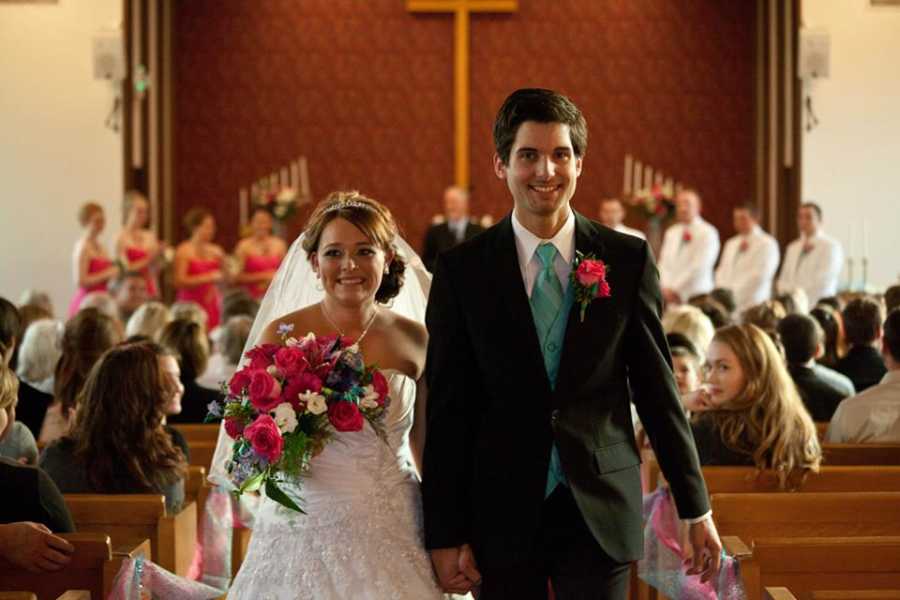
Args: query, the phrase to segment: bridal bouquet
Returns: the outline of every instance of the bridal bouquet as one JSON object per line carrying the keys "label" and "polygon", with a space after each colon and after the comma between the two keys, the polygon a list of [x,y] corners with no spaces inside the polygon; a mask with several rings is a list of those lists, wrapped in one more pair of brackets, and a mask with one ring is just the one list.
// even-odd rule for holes
{"label": "bridal bouquet", "polygon": [[238,494],[264,489],[268,497],[291,509],[306,514],[277,484],[290,480],[296,483],[309,466],[310,460],[323,449],[336,432],[361,431],[366,420],[384,440],[383,415],[389,401],[387,380],[375,366],[366,366],[358,347],[350,340],[336,336],[317,337],[311,333],[299,340],[289,335],[294,326],[281,323],[278,330],[282,343],[257,345],[245,354],[249,362],[223,386],[223,400],[210,403],[206,422],[224,418],[225,432],[233,439],[232,456],[227,468]]}

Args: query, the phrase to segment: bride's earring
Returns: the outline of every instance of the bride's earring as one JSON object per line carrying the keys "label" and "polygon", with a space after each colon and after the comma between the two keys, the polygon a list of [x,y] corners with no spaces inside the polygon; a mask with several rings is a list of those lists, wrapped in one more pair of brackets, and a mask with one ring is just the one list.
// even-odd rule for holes
{"label": "bride's earring", "polygon": [[390,271],[390,264],[386,264],[384,270],[384,275],[389,275]]}
{"label": "bride's earring", "polygon": [[321,278],[321,276],[317,271],[316,276],[316,282],[315,287],[316,291],[324,292],[324,287]]}

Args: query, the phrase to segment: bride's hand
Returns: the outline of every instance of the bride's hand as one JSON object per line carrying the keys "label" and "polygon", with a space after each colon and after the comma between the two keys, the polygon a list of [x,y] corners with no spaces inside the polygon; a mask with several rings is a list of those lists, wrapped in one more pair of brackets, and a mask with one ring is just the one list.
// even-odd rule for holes
{"label": "bride's hand", "polygon": [[430,551],[432,563],[440,585],[444,592],[456,594],[465,594],[471,590],[473,583],[462,571],[460,567],[464,548],[468,548],[468,544],[460,547],[455,547],[435,549]]}

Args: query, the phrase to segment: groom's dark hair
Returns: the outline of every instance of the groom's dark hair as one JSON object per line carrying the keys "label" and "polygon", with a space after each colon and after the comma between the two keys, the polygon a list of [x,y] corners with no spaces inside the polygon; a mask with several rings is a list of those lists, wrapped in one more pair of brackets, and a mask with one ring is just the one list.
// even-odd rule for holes
{"label": "groom's dark hair", "polygon": [[494,123],[493,134],[496,152],[503,164],[508,165],[512,146],[519,127],[524,121],[534,121],[540,123],[562,123],[569,126],[572,145],[576,156],[581,157],[586,151],[588,135],[586,122],[580,110],[568,97],[551,90],[535,88],[515,90],[504,102],[499,110]]}

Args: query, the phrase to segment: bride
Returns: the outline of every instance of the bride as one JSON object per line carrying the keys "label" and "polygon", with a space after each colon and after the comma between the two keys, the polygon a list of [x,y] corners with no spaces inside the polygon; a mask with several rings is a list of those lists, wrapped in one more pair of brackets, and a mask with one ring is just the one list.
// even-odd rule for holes
{"label": "bride", "polygon": [[[335,192],[316,208],[303,235],[295,242],[264,299],[247,346],[280,341],[279,328],[291,327],[295,338],[311,332],[317,335],[339,334],[357,341],[367,364],[376,364],[389,380],[390,401],[384,420],[388,443],[367,426],[360,432],[339,433],[311,462],[300,489],[286,484],[286,491],[308,513],[304,516],[263,497],[253,521],[253,532],[248,552],[228,594],[229,599],[442,599],[423,540],[423,524],[418,475],[425,435],[425,390],[422,382],[427,341],[423,310],[430,280],[417,256],[401,240],[390,212],[382,205],[355,192]],[[219,485],[229,485],[225,467],[232,441],[221,432],[210,478]],[[414,276],[404,283],[407,267],[398,247],[402,245]]]}

